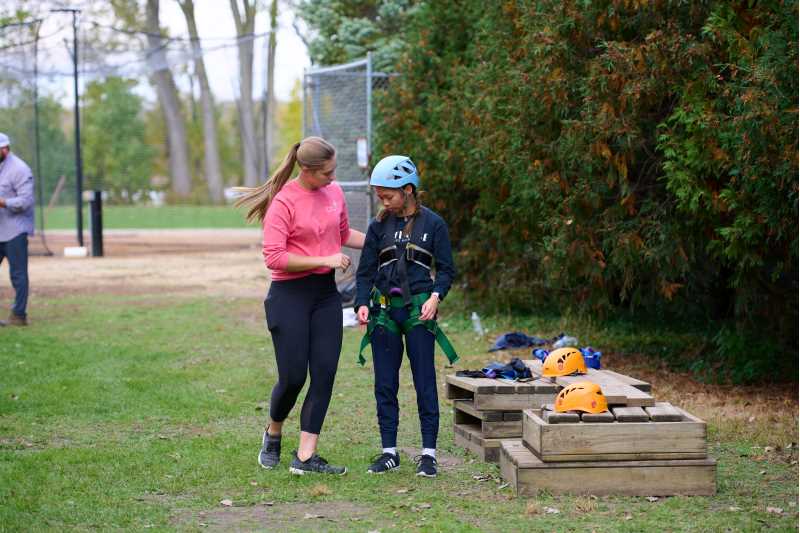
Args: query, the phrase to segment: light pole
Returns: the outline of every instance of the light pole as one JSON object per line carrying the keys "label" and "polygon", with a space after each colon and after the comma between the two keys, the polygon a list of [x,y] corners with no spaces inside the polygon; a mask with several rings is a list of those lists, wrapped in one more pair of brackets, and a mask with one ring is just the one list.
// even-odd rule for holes
{"label": "light pole", "polygon": [[80,127],[79,95],[78,88],[78,51],[77,28],[77,16],[81,11],[80,9],[70,8],[60,8],[56,9],[52,9],[51,12],[68,12],[72,14],[73,36],[73,51],[72,55],[73,61],[74,97],[75,150],[76,180],[77,235],[78,243],[80,247],[84,247],[83,234],[82,199],[83,191],[83,176],[81,150]]}

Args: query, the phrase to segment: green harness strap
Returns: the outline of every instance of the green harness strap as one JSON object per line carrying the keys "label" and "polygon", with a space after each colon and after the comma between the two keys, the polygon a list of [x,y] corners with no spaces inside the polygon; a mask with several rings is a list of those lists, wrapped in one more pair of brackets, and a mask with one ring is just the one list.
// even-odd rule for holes
{"label": "green harness strap", "polygon": [[[358,362],[362,367],[366,361],[363,355],[363,351],[370,342],[371,336],[376,327],[384,327],[396,335],[407,333],[420,324],[431,332],[452,366],[459,358],[454,348],[440,327],[435,319],[423,321],[420,318],[422,304],[430,297],[430,293],[420,293],[411,297],[411,309],[409,318],[399,325],[390,317],[386,309],[387,300],[376,291],[373,295],[373,303],[380,307],[380,311],[377,316],[373,314],[368,323],[366,332],[362,339],[358,356]],[[391,307],[400,308],[404,306],[402,298],[394,297],[388,299],[388,303]]]}

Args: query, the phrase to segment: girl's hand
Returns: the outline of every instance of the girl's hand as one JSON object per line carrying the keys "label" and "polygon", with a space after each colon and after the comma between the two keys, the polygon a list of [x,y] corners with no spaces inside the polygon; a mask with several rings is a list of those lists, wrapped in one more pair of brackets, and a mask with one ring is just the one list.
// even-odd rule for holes
{"label": "girl's hand", "polygon": [[351,265],[351,259],[345,254],[338,253],[333,255],[325,257],[325,266],[334,269],[340,268],[345,273]]}
{"label": "girl's hand", "polygon": [[363,305],[358,308],[357,315],[360,325],[361,332],[365,331],[368,322],[369,316],[369,308]]}
{"label": "girl's hand", "polygon": [[426,321],[435,318],[438,308],[439,303],[439,299],[437,295],[432,295],[429,299],[424,302],[421,308],[420,320]]}

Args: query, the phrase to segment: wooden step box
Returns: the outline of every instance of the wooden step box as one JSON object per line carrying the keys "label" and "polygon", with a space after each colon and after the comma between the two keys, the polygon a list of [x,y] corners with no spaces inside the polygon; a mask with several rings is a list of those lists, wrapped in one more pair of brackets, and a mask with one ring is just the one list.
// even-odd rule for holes
{"label": "wooden step box", "polygon": [[716,463],[712,458],[693,459],[573,462],[544,462],[537,457],[520,440],[502,440],[499,449],[501,475],[518,496],[536,496],[541,490],[554,494],[578,494],[644,496],[692,495],[713,495],[716,490]]}
{"label": "wooden step box", "polygon": [[[677,411],[681,417],[680,421],[670,421],[666,422],[647,420],[646,410],[636,407],[647,421],[626,421],[631,420],[642,420],[638,414],[628,414],[629,408],[611,408],[616,414],[617,420],[598,422],[579,421],[579,416],[574,414],[574,422],[565,422],[558,419],[557,423],[552,423],[545,410],[523,410],[523,444],[543,462],[608,461],[680,459],[704,459],[707,455],[707,429],[704,421],[676,407],[664,403],[647,409],[659,414],[664,411]],[[660,415],[654,413],[653,418],[658,420]]]}

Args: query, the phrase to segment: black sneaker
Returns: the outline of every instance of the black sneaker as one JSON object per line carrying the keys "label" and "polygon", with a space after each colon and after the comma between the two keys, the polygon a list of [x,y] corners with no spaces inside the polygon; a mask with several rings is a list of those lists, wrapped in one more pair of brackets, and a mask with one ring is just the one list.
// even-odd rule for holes
{"label": "black sneaker", "polygon": [[339,475],[343,475],[347,473],[347,468],[343,466],[335,466],[329,465],[327,461],[317,454],[313,454],[308,460],[304,461],[298,459],[297,452],[294,452],[292,462],[289,469],[292,474],[299,475],[303,475],[307,473],[319,473]]}
{"label": "black sneaker", "polygon": [[262,439],[262,448],[259,453],[258,461],[261,466],[266,469],[270,469],[278,465],[280,461],[281,447],[281,438],[270,436],[265,429]]}
{"label": "black sneaker", "polygon": [[399,455],[395,455],[387,452],[377,456],[372,459],[372,465],[368,468],[367,473],[372,474],[380,474],[398,469],[400,465],[400,460]]}
{"label": "black sneaker", "polygon": [[425,455],[416,456],[414,459],[417,464],[417,476],[432,477],[436,477],[437,473],[437,462],[434,457],[425,454]]}

